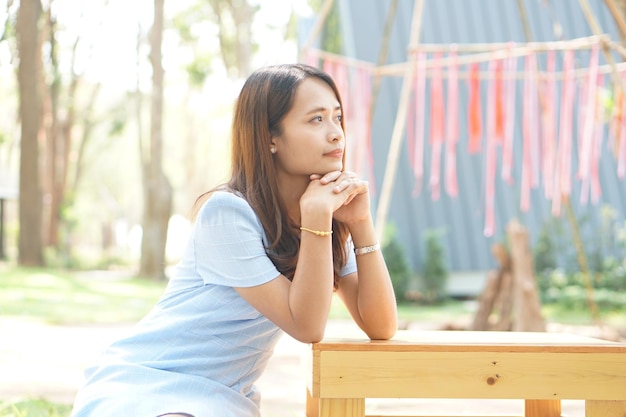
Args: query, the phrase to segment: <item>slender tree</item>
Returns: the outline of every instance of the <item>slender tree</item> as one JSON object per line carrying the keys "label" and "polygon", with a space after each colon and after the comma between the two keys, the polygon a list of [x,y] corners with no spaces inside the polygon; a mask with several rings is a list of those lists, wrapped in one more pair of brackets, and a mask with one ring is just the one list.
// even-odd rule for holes
{"label": "slender tree", "polygon": [[151,121],[150,142],[149,151],[142,153],[144,160],[142,161],[144,184],[144,198],[143,231],[140,266],[140,275],[154,279],[165,279],[165,248],[168,223],[172,209],[172,188],[163,170],[162,161],[163,136],[162,127],[163,105],[163,87],[164,71],[162,65],[162,54],[161,50],[164,24],[164,0],[154,0],[154,19],[150,37],[151,50],[150,59],[153,71],[152,80]]}
{"label": "slender tree", "polygon": [[214,14],[215,22],[219,28],[219,32],[220,50],[224,64],[230,74],[241,78],[245,78],[252,72],[252,55],[257,45],[252,36],[252,25],[255,15],[259,9],[259,5],[253,5],[247,0],[208,0]]}
{"label": "slender tree", "polygon": [[40,0],[21,0],[17,16],[16,29],[19,59],[18,75],[19,93],[19,111],[21,122],[21,131],[19,215],[20,229],[18,247],[18,264],[26,266],[43,266],[42,234],[41,230],[42,220],[42,194],[40,185],[39,156],[38,140],[41,127],[42,99],[40,80],[41,63],[40,36],[39,26],[42,13],[42,8]]}

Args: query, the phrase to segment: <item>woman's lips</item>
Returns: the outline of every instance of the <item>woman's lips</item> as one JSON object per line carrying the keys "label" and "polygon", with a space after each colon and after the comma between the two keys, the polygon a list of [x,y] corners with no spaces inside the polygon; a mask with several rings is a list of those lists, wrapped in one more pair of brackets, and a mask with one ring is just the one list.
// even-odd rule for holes
{"label": "woman's lips", "polygon": [[341,149],[337,149],[330,152],[325,153],[324,156],[325,156],[333,158],[342,158],[343,156],[343,150]]}

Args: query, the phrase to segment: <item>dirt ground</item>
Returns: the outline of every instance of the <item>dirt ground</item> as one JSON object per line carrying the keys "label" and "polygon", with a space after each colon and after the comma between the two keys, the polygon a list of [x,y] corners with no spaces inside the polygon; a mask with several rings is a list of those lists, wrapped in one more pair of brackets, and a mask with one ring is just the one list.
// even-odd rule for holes
{"label": "dirt ground", "polygon": [[[130,330],[132,325],[88,326],[52,326],[33,321],[0,317],[0,399],[45,398],[54,401],[71,404],[77,389],[82,381],[83,370],[104,347]],[[308,352],[306,346],[285,335],[279,343],[266,372],[258,384],[263,396],[262,411],[264,417],[283,417],[304,416],[306,375],[304,371],[302,357]],[[366,404],[367,413],[395,415],[411,414],[467,416],[472,415],[523,415],[523,403],[518,400],[382,400],[369,400]],[[327,331],[335,335],[359,332],[350,321],[330,321]],[[563,416],[584,417],[584,403],[580,401],[563,401]]]}

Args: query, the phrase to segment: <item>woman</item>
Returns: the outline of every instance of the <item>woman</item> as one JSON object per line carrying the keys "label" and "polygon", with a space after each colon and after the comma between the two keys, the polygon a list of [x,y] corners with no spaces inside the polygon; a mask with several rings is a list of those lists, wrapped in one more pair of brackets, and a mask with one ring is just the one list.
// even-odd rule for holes
{"label": "woman", "polygon": [[307,344],[322,339],[334,290],[338,294],[359,327],[372,339],[390,339],[397,329],[395,296],[375,233],[369,205],[368,183],[343,170],[345,142],[341,98],[330,76],[312,67],[297,64],[268,67],[255,72],[245,83],[236,104],[233,121],[232,178],[227,184],[201,197],[189,244],[161,299],[130,336],[113,344],[87,372],[86,384],[77,395],[72,416],[117,416],[154,417],[158,416],[229,417],[260,416],[260,397],[253,384],[260,376],[282,331]]}

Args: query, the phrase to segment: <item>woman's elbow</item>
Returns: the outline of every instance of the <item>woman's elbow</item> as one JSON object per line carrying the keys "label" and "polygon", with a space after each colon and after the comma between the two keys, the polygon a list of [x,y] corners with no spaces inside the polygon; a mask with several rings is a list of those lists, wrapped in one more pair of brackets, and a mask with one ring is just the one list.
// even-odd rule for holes
{"label": "woman's elbow", "polygon": [[316,326],[309,328],[301,328],[296,331],[290,333],[290,336],[302,343],[316,343],[322,340],[324,336],[325,332],[325,326],[321,327]]}
{"label": "woman's elbow", "polygon": [[390,328],[377,329],[366,332],[368,336],[371,340],[387,340],[393,338],[397,331],[397,326],[389,327]]}
{"label": "woman's elbow", "polygon": [[378,321],[376,324],[372,323],[370,325],[363,329],[369,338],[373,340],[387,340],[392,338],[396,334],[398,327],[397,316],[393,315],[395,316],[389,317],[385,320]]}

